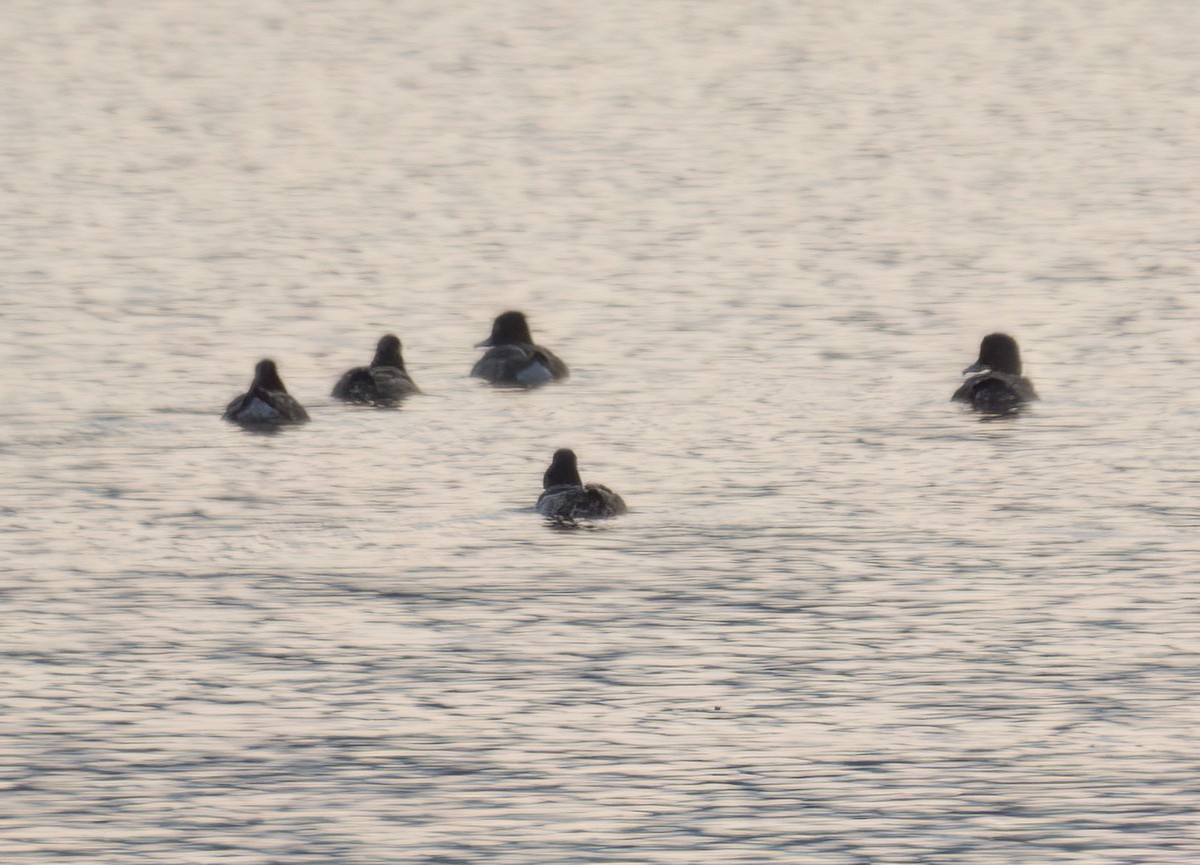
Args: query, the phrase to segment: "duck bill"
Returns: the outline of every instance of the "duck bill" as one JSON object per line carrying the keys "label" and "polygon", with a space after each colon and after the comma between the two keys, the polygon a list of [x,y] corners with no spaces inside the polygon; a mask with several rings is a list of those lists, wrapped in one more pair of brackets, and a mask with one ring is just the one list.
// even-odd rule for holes
{"label": "duck bill", "polygon": [[479,348],[487,348],[494,347],[495,343],[491,337],[488,338],[480,342],[476,343],[474,347]]}
{"label": "duck bill", "polygon": [[988,365],[978,360],[977,362],[962,370],[963,375],[982,372],[986,371],[990,369]]}

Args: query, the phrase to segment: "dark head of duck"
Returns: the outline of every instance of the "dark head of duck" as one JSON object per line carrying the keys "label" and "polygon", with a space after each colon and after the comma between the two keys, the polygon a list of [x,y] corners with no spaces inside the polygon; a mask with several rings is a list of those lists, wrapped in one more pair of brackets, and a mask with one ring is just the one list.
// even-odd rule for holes
{"label": "dark head of duck", "polygon": [[547,489],[553,486],[564,485],[582,486],[582,482],[577,467],[577,456],[572,450],[563,448],[556,451],[548,468],[543,477],[543,487]]}
{"label": "dark head of duck", "polygon": [[984,337],[981,342],[978,360],[965,370],[963,374],[981,372],[988,370],[1016,375],[1021,375],[1022,366],[1018,345],[1014,338],[1004,333],[993,333]]}
{"label": "dark head of duck", "polygon": [[477,347],[490,347],[513,344],[532,344],[533,341],[527,321],[523,313],[516,311],[508,311],[495,318],[490,337],[477,345]]}
{"label": "dark head of duck", "polygon": [[400,339],[391,333],[380,338],[371,367],[378,367],[383,366],[404,369],[401,351],[402,346]]}
{"label": "dark head of duck", "polygon": [[253,386],[267,390],[286,391],[286,388],[278,372],[275,362],[269,359],[263,359],[256,364]]}

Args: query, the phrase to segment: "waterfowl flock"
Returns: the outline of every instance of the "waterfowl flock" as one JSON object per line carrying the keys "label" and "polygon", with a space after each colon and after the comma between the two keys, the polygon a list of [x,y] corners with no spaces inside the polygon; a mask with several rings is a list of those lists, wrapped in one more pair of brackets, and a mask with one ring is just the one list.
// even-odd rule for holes
{"label": "waterfowl flock", "polygon": [[[475,346],[488,349],[469,373],[494,385],[529,388],[569,377],[569,367],[550,350],[534,343],[527,320],[522,312],[508,311],[495,318],[490,336]],[[962,372],[970,376],[955,391],[950,400],[967,404],[981,413],[1006,414],[1039,397],[1030,381],[1024,377],[1017,341],[1004,333],[991,333],[982,339],[978,359]],[[614,517],[628,512],[621,496],[603,484],[581,482],[575,451],[565,448],[557,450],[543,476],[543,487],[534,509],[549,521],[571,523]],[[405,368],[400,339],[389,333],[379,339],[371,365],[351,368],[338,380],[330,395],[345,402],[376,406],[395,406],[420,390]],[[305,409],[287,390],[272,359],[258,361],[249,390],[229,403],[222,418],[250,428],[303,423],[310,419]]]}

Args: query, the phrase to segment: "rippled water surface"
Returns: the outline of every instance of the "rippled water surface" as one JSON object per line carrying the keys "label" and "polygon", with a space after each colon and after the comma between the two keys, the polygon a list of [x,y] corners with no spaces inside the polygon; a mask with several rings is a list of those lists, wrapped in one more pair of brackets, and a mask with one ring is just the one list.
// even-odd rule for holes
{"label": "rippled water surface", "polygon": [[[11,2],[0,12],[0,225],[2,633],[0,861],[118,863],[1194,863],[1200,860],[1200,633],[1196,582],[1200,171],[1200,6],[1180,0],[1111,0],[606,3],[247,2]],[[525,309],[538,338],[573,366],[570,380],[531,392],[493,389],[466,376],[494,314]],[[985,332],[1014,333],[1043,400],[1016,417],[985,419],[947,401]],[[576,449],[584,477],[617,488],[633,511],[602,526],[556,530],[530,510],[552,451]],[[393,411],[345,407],[327,396],[339,373],[368,359],[380,334],[398,332],[422,394]],[[219,413],[268,355],[313,420],[270,437],[222,424]]]}

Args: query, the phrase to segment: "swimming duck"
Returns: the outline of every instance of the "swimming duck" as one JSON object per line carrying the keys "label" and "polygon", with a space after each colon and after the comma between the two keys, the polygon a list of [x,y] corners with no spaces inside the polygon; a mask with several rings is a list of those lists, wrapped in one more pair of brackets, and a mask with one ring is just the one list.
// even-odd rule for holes
{"label": "swimming duck", "polygon": [[494,320],[490,337],[476,345],[490,349],[475,364],[469,375],[484,379],[493,384],[517,385],[529,387],[568,377],[568,366],[547,349],[534,343],[525,317],[521,312],[507,311]]}
{"label": "swimming duck", "polygon": [[281,424],[308,422],[309,416],[301,404],[289,394],[279,375],[274,361],[265,359],[258,362],[255,368],[255,375],[248,392],[237,397],[226,408],[222,419],[245,425]]}
{"label": "swimming duck", "polygon": [[612,517],[625,513],[628,509],[621,497],[606,486],[599,484],[583,484],[578,472],[576,455],[571,449],[560,449],[555,452],[550,465],[543,476],[543,490],[536,503],[536,510],[545,517],[561,522]]}
{"label": "swimming duck", "polygon": [[400,340],[393,334],[382,336],[378,342],[374,358],[369,367],[357,367],[347,371],[333,388],[332,396],[349,402],[373,405],[393,405],[409,395],[420,391],[406,371],[402,357]]}
{"label": "swimming duck", "polygon": [[1019,350],[1016,341],[1008,334],[994,333],[984,337],[981,343],[979,357],[975,363],[963,370],[963,374],[975,373],[954,392],[951,400],[969,403],[978,410],[988,412],[1002,412],[1010,410],[1025,402],[1039,398],[1031,382],[1021,375],[1022,367]]}

